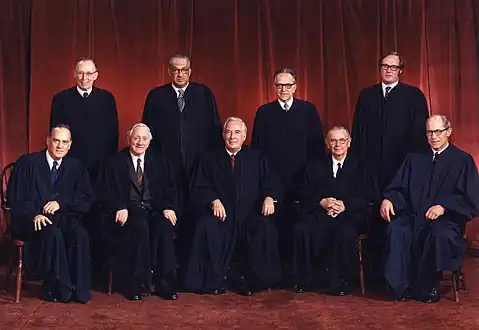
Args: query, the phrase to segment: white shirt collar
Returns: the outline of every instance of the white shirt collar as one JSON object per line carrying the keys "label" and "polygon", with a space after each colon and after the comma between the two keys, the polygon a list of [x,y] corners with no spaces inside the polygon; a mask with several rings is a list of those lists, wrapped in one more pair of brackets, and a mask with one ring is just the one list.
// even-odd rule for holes
{"label": "white shirt collar", "polygon": [[391,90],[389,92],[398,85],[399,81],[397,81],[393,83],[388,85],[383,82],[382,83],[381,82],[382,86],[383,95],[385,95],[386,89],[386,87],[391,87]]}
{"label": "white shirt collar", "polygon": [[137,171],[137,159],[141,159],[141,167],[144,172],[144,163],[145,153],[141,154],[143,155],[137,156],[133,155],[130,150],[130,155],[132,160],[135,171]]}
{"label": "white shirt collar", "polygon": [[183,87],[179,88],[172,83],[172,86],[175,91],[177,95],[178,98],[179,94],[179,91],[180,89],[184,91],[186,91],[186,90],[189,85],[189,83],[187,83],[187,85]]}
{"label": "white shirt collar", "polygon": [[333,167],[336,168],[337,168],[337,164],[339,163],[341,164],[341,168],[342,167],[347,156],[346,154],[345,157],[340,161],[337,160],[332,156],[331,155],[332,159]]}
{"label": "white shirt collar", "polygon": [[[55,161],[51,156],[48,151],[47,149],[46,151],[46,159],[48,163],[50,171],[53,167],[53,162]],[[58,164],[57,167],[57,169],[59,169],[62,162],[62,158],[58,160],[56,160]]]}
{"label": "white shirt collar", "polygon": [[278,100],[279,103],[282,109],[284,110],[284,104],[287,104],[288,106],[288,110],[290,110],[292,106],[294,98],[292,96],[292,98],[285,102],[279,99]]}
{"label": "white shirt collar", "polygon": [[81,89],[77,86],[76,87],[78,92],[83,98],[83,96],[85,92],[89,95],[88,96],[90,95],[92,91],[92,87],[91,87],[87,90],[86,91]]}
{"label": "white shirt collar", "polygon": [[431,149],[433,153],[434,156],[435,153],[440,154],[448,148],[449,144],[448,142],[445,147],[438,151],[437,151],[433,149]]}
{"label": "white shirt collar", "polygon": [[234,154],[235,156],[241,149],[241,148],[237,151],[234,153],[230,152],[226,147],[226,150],[230,157],[232,157],[230,156]]}

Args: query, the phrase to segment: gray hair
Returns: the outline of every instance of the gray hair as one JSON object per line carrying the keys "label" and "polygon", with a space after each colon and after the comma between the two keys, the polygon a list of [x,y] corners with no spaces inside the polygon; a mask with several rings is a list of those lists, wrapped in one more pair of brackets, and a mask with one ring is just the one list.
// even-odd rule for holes
{"label": "gray hair", "polygon": [[187,64],[186,65],[187,68],[190,68],[191,67],[191,63],[190,58],[184,55],[178,54],[176,54],[172,56],[169,59],[168,63],[170,68],[172,67],[174,59],[175,60],[186,60]]}
{"label": "gray hair", "polygon": [[243,125],[242,129],[243,129],[246,134],[247,132],[247,128],[246,124],[243,119],[242,119],[238,117],[228,117],[225,121],[223,127],[223,132],[225,131],[228,124],[228,123],[233,121],[237,122],[241,122]]}
{"label": "gray hair", "polygon": [[397,56],[399,60],[399,68],[402,69],[403,69],[405,65],[404,58],[397,52],[390,52],[390,53],[381,57],[378,62],[378,67],[380,68],[382,64],[382,62],[386,57],[391,56]]}
{"label": "gray hair", "polygon": [[340,130],[344,130],[347,134],[350,139],[351,136],[349,130],[346,126],[342,125],[332,125],[327,131],[325,137],[327,137],[328,136],[330,132]]}
{"label": "gray hair", "polygon": [[276,81],[276,78],[279,74],[284,73],[290,74],[293,78],[296,83],[297,77],[297,75],[295,70],[294,69],[286,68],[281,68],[274,72],[273,80]]}
{"label": "gray hair", "polygon": [[98,66],[97,68],[96,64],[92,58],[88,57],[80,57],[77,61],[75,67],[75,71],[77,71],[77,69],[80,64],[84,62],[92,62],[92,63],[94,66],[96,71],[98,71]]}
{"label": "gray hair", "polygon": [[129,131],[128,129],[127,136],[131,138],[132,135],[135,129],[139,127],[143,127],[147,129],[150,140],[151,139],[153,138],[151,132],[150,128],[145,124],[143,123],[136,123],[136,125],[135,123]]}
{"label": "gray hair", "polygon": [[441,119],[442,122],[445,129],[447,129],[451,128],[451,124],[447,117],[445,115],[439,114],[434,114],[427,118],[426,124],[430,119],[437,118]]}

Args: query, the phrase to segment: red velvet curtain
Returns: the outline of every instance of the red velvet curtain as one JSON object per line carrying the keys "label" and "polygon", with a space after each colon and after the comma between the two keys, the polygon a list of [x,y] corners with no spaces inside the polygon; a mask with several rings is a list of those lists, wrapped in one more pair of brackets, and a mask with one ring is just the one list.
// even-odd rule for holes
{"label": "red velvet curtain", "polygon": [[1,0],[0,5],[0,126],[1,166],[14,159],[24,152],[38,150],[43,146],[47,134],[51,98],[58,91],[73,85],[72,71],[76,58],[89,55],[95,59],[99,70],[97,86],[110,90],[117,99],[121,133],[140,119],[146,94],[153,87],[168,81],[167,62],[169,56],[177,52],[191,56],[194,80],[207,84],[215,93],[222,118],[234,115],[244,118],[251,128],[257,106],[274,99],[272,76],[275,69],[285,66],[298,69],[298,97],[315,102],[326,125],[342,123],[350,126],[359,89],[378,82],[377,60],[380,55],[392,51],[398,51],[405,57],[406,65],[402,80],[420,87],[426,95],[432,113],[445,113],[453,123],[455,143],[479,159],[479,102],[478,27],[479,1],[475,0],[218,0]]}

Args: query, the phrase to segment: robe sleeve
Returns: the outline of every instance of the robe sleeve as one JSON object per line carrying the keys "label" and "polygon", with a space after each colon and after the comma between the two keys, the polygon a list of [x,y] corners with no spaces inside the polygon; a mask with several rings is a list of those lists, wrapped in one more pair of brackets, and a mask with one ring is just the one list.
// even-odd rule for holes
{"label": "robe sleeve", "polygon": [[427,102],[425,97],[423,93],[417,88],[415,88],[413,95],[412,103],[414,104],[414,108],[412,112],[411,127],[410,141],[408,145],[412,147],[408,152],[417,151],[423,151],[428,149],[429,147],[426,136],[425,128],[425,124],[427,119],[429,115]]}
{"label": "robe sleeve", "polygon": [[56,199],[60,206],[59,212],[62,214],[73,214],[79,216],[86,214],[89,210],[92,200],[92,191],[89,177],[88,173],[86,169],[82,167],[75,179],[73,190],[69,193],[65,194],[60,194]]}
{"label": "robe sleeve", "polygon": [[317,180],[316,176],[317,176],[316,162],[306,164],[299,194],[300,198],[300,203],[302,212],[308,213],[323,210],[319,203],[323,198],[328,197],[325,192],[321,185],[316,184],[318,180]]}
{"label": "robe sleeve", "polygon": [[110,99],[109,103],[110,109],[109,108],[110,115],[110,119],[111,131],[108,138],[107,157],[110,157],[116,154],[118,150],[119,131],[118,116],[116,102],[114,96],[110,93]]}
{"label": "robe sleeve", "polygon": [[214,96],[212,92],[209,88],[205,88],[207,89],[207,95],[208,105],[211,109],[211,121],[212,125],[209,134],[209,144],[211,148],[221,148],[224,144],[222,136],[222,131],[221,122],[220,118],[217,104]]}
{"label": "robe sleeve", "polygon": [[266,150],[265,139],[264,135],[266,131],[266,121],[263,115],[263,113],[262,108],[259,108],[256,113],[254,121],[251,144],[252,148],[259,150]]}
{"label": "robe sleeve", "polygon": [[407,198],[410,194],[408,187],[409,187],[411,178],[410,172],[412,171],[411,160],[410,161],[411,156],[407,156],[397,173],[392,181],[383,193],[383,198],[391,201],[397,214],[401,211],[407,210],[409,204]]}
{"label": "robe sleeve", "polygon": [[210,203],[215,200],[219,198],[219,194],[213,186],[213,176],[212,171],[214,170],[208,160],[207,157],[203,157],[198,163],[197,168],[195,172],[195,176],[193,180],[192,189],[192,202],[195,208],[200,211],[210,208]]}
{"label": "robe sleeve", "polygon": [[261,180],[262,178],[261,188],[263,196],[263,201],[265,197],[270,197],[276,201],[280,201],[283,194],[282,190],[281,183],[277,175],[271,168],[268,160],[265,156],[261,156]]}
{"label": "robe sleeve", "polygon": [[361,92],[358,98],[355,109],[352,126],[351,138],[351,145],[352,143],[351,149],[359,155],[365,154],[365,150],[364,150],[366,142],[365,130],[364,126],[365,120],[363,117],[364,109],[362,108],[362,104],[363,92]]}
{"label": "robe sleeve", "polygon": [[379,202],[379,188],[376,180],[374,175],[365,166],[361,166],[359,170],[357,171],[356,176],[353,180],[352,185],[350,186],[348,194],[344,196],[343,201],[347,210],[351,212],[358,212],[363,210]]}
{"label": "robe sleeve", "polygon": [[115,168],[115,166],[119,166],[115,163],[116,157],[113,157],[106,162],[102,168],[102,169],[99,181],[100,190],[101,202],[102,207],[106,210],[106,213],[110,214],[123,209],[127,209],[127,201],[126,201],[122,191],[120,182],[117,173],[119,172]]}
{"label": "robe sleeve", "polygon": [[50,122],[50,126],[49,131],[53,127],[59,124],[62,124],[60,116],[61,106],[58,95],[55,95],[52,100],[51,107]]}
{"label": "robe sleeve", "polygon": [[178,189],[172,167],[169,161],[165,159],[162,166],[163,170],[161,174],[165,176],[165,186],[162,190],[161,199],[157,202],[160,204],[156,205],[157,201],[155,198],[153,200],[153,209],[162,211],[167,209],[170,210],[174,210],[177,216],[181,216],[180,211],[179,204]]}
{"label": "robe sleeve", "polygon": [[443,206],[446,210],[455,212],[465,217],[469,220],[474,217],[479,215],[479,180],[477,168],[472,157],[468,155],[465,161],[461,172],[459,176],[459,180],[456,182],[455,191],[447,196],[434,202],[433,204],[438,204]]}
{"label": "robe sleeve", "polygon": [[318,112],[315,106],[311,102],[311,110],[309,118],[307,123],[308,127],[308,136],[307,141],[308,159],[319,159],[323,158],[326,154],[325,149],[324,137],[324,133],[322,123]]}

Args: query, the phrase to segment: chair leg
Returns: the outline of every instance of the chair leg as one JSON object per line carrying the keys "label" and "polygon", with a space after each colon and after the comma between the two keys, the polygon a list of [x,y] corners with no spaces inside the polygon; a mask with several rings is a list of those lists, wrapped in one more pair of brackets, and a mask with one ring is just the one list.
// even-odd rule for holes
{"label": "chair leg", "polygon": [[19,246],[17,247],[18,253],[18,262],[17,267],[16,282],[16,286],[15,301],[17,304],[20,300],[21,291],[22,287],[22,283],[23,265],[23,246]]}
{"label": "chair leg", "polygon": [[111,296],[112,292],[113,275],[113,274],[111,267],[108,272],[108,295]]}
{"label": "chair leg", "polygon": [[453,272],[452,275],[451,280],[452,278],[452,284],[454,296],[454,300],[455,302],[459,302],[459,298],[458,275],[459,277],[458,272]]}
{"label": "chair leg", "polygon": [[464,291],[467,291],[465,276],[465,272],[463,266],[461,266],[459,273],[460,287],[458,287]]}
{"label": "chair leg", "polygon": [[362,240],[358,240],[357,242],[357,246],[359,257],[359,264],[360,270],[359,275],[360,283],[360,287],[362,295],[365,296],[365,289],[364,270],[363,252],[362,247]]}
{"label": "chair leg", "polygon": [[4,292],[8,292],[10,286],[10,282],[13,274],[14,272],[14,264],[15,258],[11,255],[13,254],[13,250],[9,245],[7,253],[6,269],[6,273],[3,288]]}

